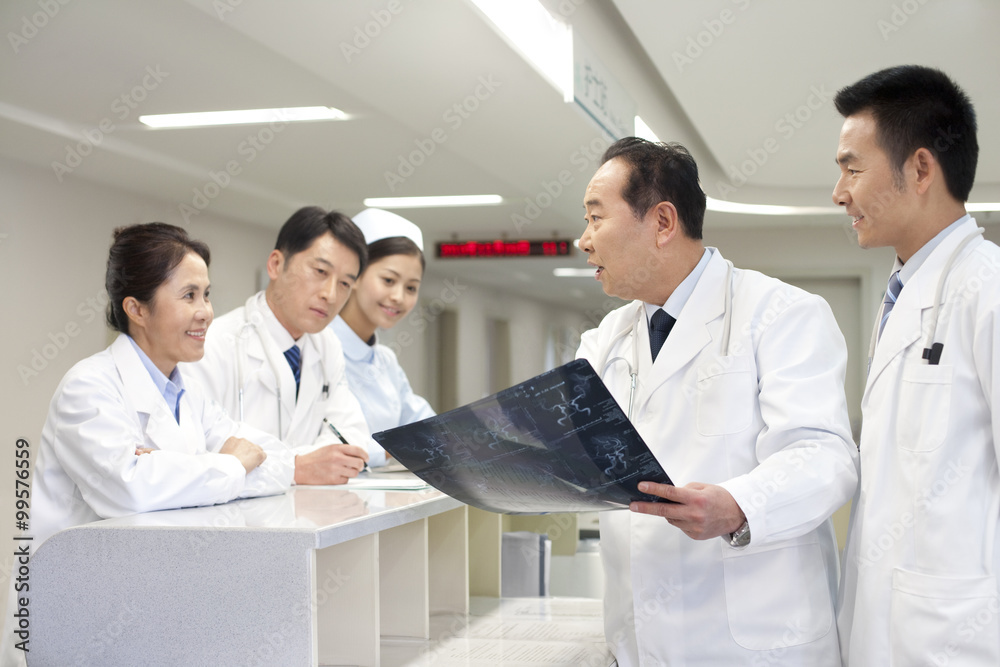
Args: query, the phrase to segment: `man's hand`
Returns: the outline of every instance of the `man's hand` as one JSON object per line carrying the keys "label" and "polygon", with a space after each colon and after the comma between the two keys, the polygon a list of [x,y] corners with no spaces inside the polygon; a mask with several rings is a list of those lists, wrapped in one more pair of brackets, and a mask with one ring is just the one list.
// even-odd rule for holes
{"label": "man's hand", "polygon": [[650,502],[631,502],[630,511],[664,517],[670,524],[679,528],[692,539],[705,540],[729,534],[737,530],[746,520],[744,513],[728,491],[719,486],[694,482],[681,487],[650,482],[640,482],[639,491],[672,501],[677,504]]}
{"label": "man's hand", "polygon": [[224,454],[228,454],[236,457],[244,467],[248,474],[266,459],[267,455],[261,447],[243,438],[230,437],[224,444],[218,453]]}
{"label": "man's hand", "polygon": [[365,449],[354,445],[332,444],[321,447],[310,453],[296,456],[294,482],[300,485],[337,485],[347,483],[348,479],[355,477],[363,468],[368,459],[368,454]]}

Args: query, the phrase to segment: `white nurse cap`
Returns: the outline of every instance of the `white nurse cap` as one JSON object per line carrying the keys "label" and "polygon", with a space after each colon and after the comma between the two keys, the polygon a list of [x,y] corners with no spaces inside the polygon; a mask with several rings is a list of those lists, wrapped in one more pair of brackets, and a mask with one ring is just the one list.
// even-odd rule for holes
{"label": "white nurse cap", "polygon": [[363,233],[366,243],[370,245],[374,242],[383,239],[393,237],[405,237],[414,242],[421,251],[423,251],[423,239],[421,230],[416,224],[394,213],[385,210],[374,208],[368,208],[355,215],[352,219]]}

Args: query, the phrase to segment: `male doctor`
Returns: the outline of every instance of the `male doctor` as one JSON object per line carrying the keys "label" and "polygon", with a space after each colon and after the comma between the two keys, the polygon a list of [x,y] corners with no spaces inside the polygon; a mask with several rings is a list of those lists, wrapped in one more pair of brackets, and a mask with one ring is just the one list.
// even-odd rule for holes
{"label": "male doctor", "polygon": [[201,361],[186,365],[183,372],[193,374],[202,382],[207,393],[224,407],[232,418],[249,423],[280,438],[296,452],[294,478],[295,484],[342,484],[362,470],[371,452],[382,452],[370,437],[359,403],[349,389],[341,345],[335,335],[326,328],[345,303],[368,258],[363,234],[346,215],[316,207],[305,207],[295,212],[280,229],[275,248],[267,259],[268,288],[250,297],[244,305],[216,319],[206,335],[205,354]]}
{"label": "male doctor", "polygon": [[[597,329],[584,333],[578,355],[589,360],[677,486],[641,482],[640,490],[672,502],[634,502],[630,512],[608,512],[601,515],[601,546],[606,578],[605,635],[621,667],[749,665],[840,666],[834,603],[837,580],[837,548],[830,516],[856,489],[856,448],[851,439],[843,383],[847,357],[845,342],[825,300],[761,274],[732,268],[717,250],[701,242],[706,198],[699,185],[696,162],[683,146],[626,138],[609,147],[584,196],[587,226],[579,242],[607,294],[633,301],[607,315]],[[630,372],[637,372],[635,395],[630,401]]]}
{"label": "male doctor", "polygon": [[974,181],[978,152],[976,115],[966,94],[941,71],[916,65],[881,70],[838,92],[834,104],[845,118],[836,157],[842,171],[832,197],[852,218],[861,248],[892,246],[897,256],[874,328],[867,381],[862,403],[861,484],[852,512],[838,620],[844,662],[853,666],[972,665],[984,667],[1000,665],[1000,603],[997,574],[1000,569],[1000,471],[997,463],[1000,398],[1000,248],[986,240],[964,208]]}

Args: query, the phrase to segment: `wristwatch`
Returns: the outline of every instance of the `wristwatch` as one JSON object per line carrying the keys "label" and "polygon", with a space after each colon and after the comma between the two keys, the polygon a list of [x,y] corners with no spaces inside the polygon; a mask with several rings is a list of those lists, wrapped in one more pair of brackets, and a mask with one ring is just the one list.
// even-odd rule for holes
{"label": "wristwatch", "polygon": [[751,534],[748,521],[746,521],[734,532],[729,534],[729,545],[735,548],[742,548],[748,546],[751,540]]}

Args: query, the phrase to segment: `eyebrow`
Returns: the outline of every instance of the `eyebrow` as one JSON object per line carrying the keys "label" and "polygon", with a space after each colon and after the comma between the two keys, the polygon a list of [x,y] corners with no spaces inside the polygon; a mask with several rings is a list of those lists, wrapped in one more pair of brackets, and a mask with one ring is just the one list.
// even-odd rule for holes
{"label": "eyebrow", "polygon": [[843,165],[852,160],[857,159],[854,153],[848,151],[839,156],[835,158],[835,163],[839,165]]}
{"label": "eyebrow", "polygon": [[586,208],[592,206],[598,206],[601,204],[600,200],[595,198],[596,199],[591,199],[584,202],[584,207]]}
{"label": "eyebrow", "polygon": [[[197,291],[197,290],[201,289],[201,286],[196,284],[191,283],[184,286],[180,288],[179,293],[185,293],[188,291],[193,290]],[[211,287],[210,283],[203,288],[207,291]]]}

